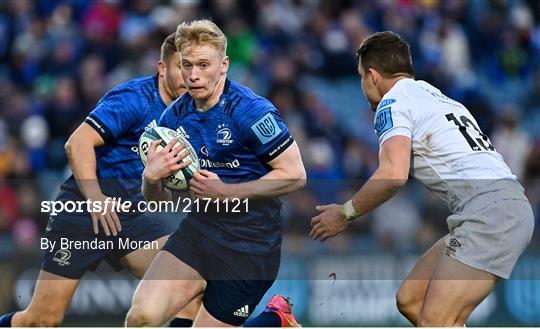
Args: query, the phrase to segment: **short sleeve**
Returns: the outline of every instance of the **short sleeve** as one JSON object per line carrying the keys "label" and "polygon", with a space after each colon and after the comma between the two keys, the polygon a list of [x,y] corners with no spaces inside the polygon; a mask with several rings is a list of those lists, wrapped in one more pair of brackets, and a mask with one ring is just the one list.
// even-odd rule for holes
{"label": "short sleeve", "polygon": [[408,99],[404,95],[396,94],[395,94],[385,96],[378,106],[375,114],[374,127],[375,132],[379,140],[379,145],[381,145],[389,138],[397,135],[412,138],[413,124],[411,116],[412,105]]}
{"label": "short sleeve", "polygon": [[261,162],[266,163],[274,159],[289,147],[294,141],[293,137],[291,136],[287,127],[274,105],[267,100],[263,99],[259,99],[250,104],[248,111],[239,118],[243,144],[255,153]]}
{"label": "short sleeve", "polygon": [[116,139],[131,128],[137,121],[142,110],[138,94],[133,89],[119,89],[117,90],[112,90],[102,97],[94,109],[90,113],[84,121],[95,129],[107,143]]}

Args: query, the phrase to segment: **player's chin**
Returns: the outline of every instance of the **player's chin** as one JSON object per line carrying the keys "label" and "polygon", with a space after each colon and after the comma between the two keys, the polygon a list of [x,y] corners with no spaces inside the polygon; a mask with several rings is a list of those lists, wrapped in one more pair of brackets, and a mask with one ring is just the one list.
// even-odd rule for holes
{"label": "player's chin", "polygon": [[192,97],[196,97],[198,98],[204,96],[206,93],[206,89],[201,87],[196,87],[198,88],[190,88],[190,90],[189,91],[192,96]]}

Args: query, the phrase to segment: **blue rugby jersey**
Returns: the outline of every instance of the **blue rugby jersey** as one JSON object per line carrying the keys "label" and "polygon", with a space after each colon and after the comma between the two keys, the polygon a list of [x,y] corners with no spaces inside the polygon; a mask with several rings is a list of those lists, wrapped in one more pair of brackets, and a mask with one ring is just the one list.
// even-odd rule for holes
{"label": "blue rugby jersey", "polygon": [[[105,94],[84,121],[95,129],[105,141],[105,145],[96,148],[96,172],[103,194],[113,197],[122,197],[122,201],[129,200],[136,202],[143,199],[141,192],[141,176],[144,168],[138,153],[138,141],[146,126],[153,120],[158,120],[166,107],[159,93],[158,84],[158,79],[157,75],[132,80],[117,86]],[[72,175],[61,187],[57,200],[84,200]],[[120,219],[125,216],[119,214]],[[131,216],[135,214],[127,214]]]}
{"label": "blue rugby jersey", "polygon": [[[224,182],[229,183],[255,180],[267,174],[272,169],[266,164],[278,156],[291,145],[294,141],[280,115],[271,102],[255,94],[250,89],[230,80],[226,80],[224,91],[216,105],[212,108],[203,112],[197,110],[193,99],[188,92],[168,106],[157,125],[177,130],[185,136],[197,151],[201,168],[216,173]],[[249,212],[235,213],[225,212],[222,206],[221,212],[198,212],[192,207],[192,212],[186,222],[221,245],[233,249],[258,253],[270,253],[281,246],[281,202],[278,197],[259,200],[249,200],[248,206]]]}

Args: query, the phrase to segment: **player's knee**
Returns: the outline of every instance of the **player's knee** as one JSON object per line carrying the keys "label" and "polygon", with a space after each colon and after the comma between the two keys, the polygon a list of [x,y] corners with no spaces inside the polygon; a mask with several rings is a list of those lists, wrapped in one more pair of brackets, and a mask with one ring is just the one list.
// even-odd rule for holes
{"label": "player's knee", "polygon": [[421,309],[423,300],[418,295],[418,293],[406,288],[402,285],[398,290],[396,297],[396,304],[398,309],[401,314],[408,318],[412,316],[417,317]]}
{"label": "player's knee", "polygon": [[396,305],[401,314],[405,314],[406,311],[409,305],[409,297],[407,293],[400,287],[397,292],[395,297],[396,299]]}
{"label": "player's knee", "polygon": [[148,326],[157,327],[161,325],[162,320],[159,315],[149,309],[144,307],[132,306],[132,308],[130,309],[126,318],[126,327],[139,327]]}

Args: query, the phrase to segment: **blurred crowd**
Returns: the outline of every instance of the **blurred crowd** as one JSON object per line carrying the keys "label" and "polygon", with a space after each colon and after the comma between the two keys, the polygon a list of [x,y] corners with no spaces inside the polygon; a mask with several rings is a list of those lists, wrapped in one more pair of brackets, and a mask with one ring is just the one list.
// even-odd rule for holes
{"label": "blurred crowd", "polygon": [[[414,180],[392,201],[353,224],[353,228],[326,246],[309,242],[307,235],[315,204],[346,201],[377,167],[377,142],[373,129],[373,116],[361,91],[354,54],[363,38],[376,31],[391,30],[402,35],[411,45],[416,77],[428,81],[467,107],[526,188],[540,224],[540,2],[536,0],[461,0],[449,1],[427,0],[205,0],[168,1],[134,0],[87,1],[83,0],[9,0],[0,2],[0,248],[0,256],[20,250],[36,250],[49,215],[40,213],[40,200],[53,200],[58,184],[70,173],[63,146],[69,136],[108,89],[131,78],[155,73],[161,41],[182,21],[209,17],[220,26],[228,37],[231,67],[228,75],[270,99],[280,111],[300,146],[308,173],[309,183],[306,191],[286,197],[285,246],[292,252],[327,249],[344,251],[381,250],[392,252],[422,251],[444,233],[447,209]],[[536,234],[533,243],[538,250],[540,235]]]}

